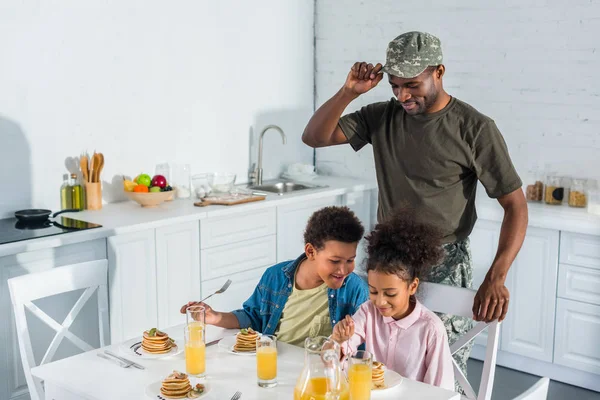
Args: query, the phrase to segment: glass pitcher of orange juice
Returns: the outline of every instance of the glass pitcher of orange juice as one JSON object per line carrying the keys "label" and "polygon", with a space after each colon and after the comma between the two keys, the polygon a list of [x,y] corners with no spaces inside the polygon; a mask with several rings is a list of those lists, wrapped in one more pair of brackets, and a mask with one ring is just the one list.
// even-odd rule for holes
{"label": "glass pitcher of orange juice", "polygon": [[294,394],[294,400],[349,400],[349,391],[347,382],[340,363],[340,346],[331,339],[321,336],[305,339],[305,360],[304,367],[296,383]]}

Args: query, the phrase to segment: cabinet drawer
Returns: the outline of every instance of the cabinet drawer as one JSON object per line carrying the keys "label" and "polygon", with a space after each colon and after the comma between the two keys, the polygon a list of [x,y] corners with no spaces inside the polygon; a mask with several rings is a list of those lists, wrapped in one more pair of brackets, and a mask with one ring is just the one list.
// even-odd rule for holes
{"label": "cabinet drawer", "polygon": [[230,244],[268,235],[274,235],[276,232],[276,211],[274,207],[241,214],[236,214],[225,217],[209,218],[201,221],[200,225],[201,233],[201,248],[203,249]]}
{"label": "cabinet drawer", "polygon": [[554,363],[592,373],[600,374],[600,332],[600,306],[592,305],[569,300],[558,299],[557,306],[556,333],[555,352]]}
{"label": "cabinet drawer", "polygon": [[558,296],[563,298],[581,301],[600,305],[600,270],[580,267],[564,264],[560,264],[559,269]]}
{"label": "cabinet drawer", "polygon": [[571,264],[570,265],[586,267],[600,269],[600,236],[596,236],[572,233],[568,232],[561,232],[560,257],[561,263]]}
{"label": "cabinet drawer", "polygon": [[228,275],[239,272],[272,265],[276,264],[276,236],[272,235],[260,238],[223,246],[207,249],[201,251],[201,279],[204,281]]}

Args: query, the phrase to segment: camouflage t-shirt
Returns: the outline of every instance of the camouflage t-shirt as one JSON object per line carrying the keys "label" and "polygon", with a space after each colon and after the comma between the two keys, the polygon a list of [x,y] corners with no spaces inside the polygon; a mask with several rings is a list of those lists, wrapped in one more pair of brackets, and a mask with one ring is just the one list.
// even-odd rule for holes
{"label": "camouflage t-shirt", "polygon": [[497,198],[521,187],[522,182],[511,161],[506,144],[494,121],[460,100],[453,98],[445,108],[435,113],[412,116],[407,114],[395,98],[389,101],[370,104],[341,118],[339,124],[354,150],[358,151],[368,143],[372,143],[379,191],[378,220],[383,220],[399,207],[407,207],[415,209],[423,220],[433,224],[443,231],[445,243],[461,240],[469,236],[476,221],[475,197],[478,180],[482,182],[490,198]]}

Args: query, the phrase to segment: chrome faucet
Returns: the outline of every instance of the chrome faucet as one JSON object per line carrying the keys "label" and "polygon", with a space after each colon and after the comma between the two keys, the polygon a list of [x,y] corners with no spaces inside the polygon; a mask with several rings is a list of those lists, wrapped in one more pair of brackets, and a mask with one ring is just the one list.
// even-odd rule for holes
{"label": "chrome faucet", "polygon": [[282,129],[275,125],[267,125],[261,132],[259,136],[259,142],[258,161],[256,169],[250,174],[250,178],[254,185],[262,185],[263,175],[262,161],[263,155],[263,138],[266,132],[270,129],[274,129],[278,131],[282,137],[282,141],[285,146],[286,142],[286,136]]}

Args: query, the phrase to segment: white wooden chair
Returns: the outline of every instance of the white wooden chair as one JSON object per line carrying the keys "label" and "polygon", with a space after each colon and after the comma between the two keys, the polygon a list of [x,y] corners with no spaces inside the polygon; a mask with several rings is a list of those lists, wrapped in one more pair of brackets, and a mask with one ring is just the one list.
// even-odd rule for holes
{"label": "white wooden chair", "polygon": [[[453,355],[470,342],[485,329],[488,328],[488,334],[486,352],[478,395],[477,395],[456,363],[453,359],[455,377],[462,387],[468,400],[491,400],[495,372],[500,323],[496,320],[490,323],[480,322],[449,347]],[[419,288],[418,298],[426,307],[435,312],[472,318],[473,314],[472,309],[476,291],[470,289],[455,287],[447,285],[422,282]]]}
{"label": "white wooden chair", "polygon": [[546,400],[548,392],[550,379],[545,377],[537,381],[533,386],[523,393],[513,400]]}
{"label": "white wooden chair", "polygon": [[[14,312],[20,353],[27,383],[32,400],[44,400],[44,392],[41,381],[33,377],[30,371],[36,365],[29,328],[28,329],[25,308],[56,332],[39,365],[47,363],[51,361],[64,338],[70,341],[82,351],[88,351],[94,348],[68,330],[86,303],[97,289],[99,324],[99,331],[100,347],[106,346],[109,334],[107,281],[108,277],[108,263],[105,259],[55,268],[50,270],[14,278],[7,280]],[[63,293],[82,289],[86,289],[62,322],[58,322],[39,309],[32,301]]]}

